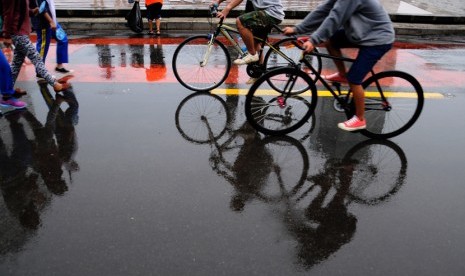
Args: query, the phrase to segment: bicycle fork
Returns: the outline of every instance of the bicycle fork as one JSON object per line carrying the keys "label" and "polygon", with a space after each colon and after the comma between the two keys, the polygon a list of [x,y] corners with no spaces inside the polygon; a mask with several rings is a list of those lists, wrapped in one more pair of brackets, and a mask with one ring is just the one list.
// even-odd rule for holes
{"label": "bicycle fork", "polygon": [[296,82],[297,78],[297,76],[293,75],[291,76],[290,76],[289,80],[284,87],[282,95],[277,97],[277,102],[279,107],[281,108],[285,108],[287,99],[290,97],[291,93],[292,90]]}
{"label": "bicycle fork", "polygon": [[207,45],[207,49],[202,61],[201,60],[200,67],[203,67],[207,65],[210,55],[213,45],[213,43],[215,39],[215,35],[211,34],[209,36],[210,39]]}

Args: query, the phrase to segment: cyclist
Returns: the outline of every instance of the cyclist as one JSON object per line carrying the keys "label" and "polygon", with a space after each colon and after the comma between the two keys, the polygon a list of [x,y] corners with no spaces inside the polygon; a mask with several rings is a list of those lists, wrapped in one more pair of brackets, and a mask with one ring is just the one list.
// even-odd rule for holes
{"label": "cyclist", "polygon": [[[255,11],[247,12],[237,18],[236,23],[237,28],[247,48],[248,52],[244,57],[234,60],[235,64],[240,65],[247,64],[259,61],[259,57],[258,53],[261,45],[253,38],[254,35],[258,37],[265,38],[270,30],[273,24],[280,24],[284,18],[284,12],[281,0],[251,0]],[[217,18],[226,18],[230,11],[240,4],[244,0],[232,0],[223,10],[217,13]],[[226,0],[214,0],[212,4],[217,5]]]}
{"label": "cyclist", "polygon": [[353,131],[366,128],[366,121],[364,117],[364,91],[362,85],[362,81],[381,57],[391,49],[395,36],[393,25],[388,14],[378,0],[327,0],[305,17],[301,23],[293,27],[287,27],[283,30],[286,35],[312,33],[310,39],[303,44],[306,53],[311,52],[315,46],[323,42],[331,55],[342,57],[341,48],[357,47],[359,50],[355,61],[347,73],[344,63],[338,60],[334,60],[338,72],[334,74],[323,76],[327,81],[348,82],[354,98],[356,113],[350,120],[337,124],[339,128],[348,131]]}

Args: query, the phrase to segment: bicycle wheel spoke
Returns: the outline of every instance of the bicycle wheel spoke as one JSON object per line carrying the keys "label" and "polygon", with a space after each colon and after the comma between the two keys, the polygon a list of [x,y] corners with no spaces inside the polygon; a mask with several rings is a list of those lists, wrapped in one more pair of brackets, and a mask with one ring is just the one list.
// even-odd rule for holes
{"label": "bicycle wheel spoke", "polygon": [[[373,138],[388,138],[393,137],[402,133],[412,126],[419,116],[423,105],[423,92],[419,83],[411,76],[405,73],[397,71],[387,71],[375,75],[367,80],[364,84],[365,90],[367,91],[365,99],[365,117],[367,121],[367,129],[361,133]],[[377,90],[380,86],[381,90]],[[382,95],[384,95],[384,101]]]}
{"label": "bicycle wheel spoke", "polygon": [[178,46],[173,57],[173,70],[178,81],[187,88],[196,91],[208,91],[222,84],[228,75],[231,64],[226,48],[215,40],[212,45],[208,45],[209,41],[208,36],[196,36],[188,39]]}
{"label": "bicycle wheel spoke", "polygon": [[350,194],[352,199],[360,203],[373,205],[386,200],[398,191],[405,181],[407,166],[407,161],[403,152],[397,145],[389,141],[371,140],[367,142],[363,142],[351,149],[345,157],[343,163],[346,168],[351,168],[350,172],[342,171],[350,177]]}
{"label": "bicycle wheel spoke", "polygon": [[186,140],[197,143],[206,143],[218,138],[223,135],[229,121],[229,116],[226,105],[222,99],[218,96],[205,93],[197,93],[189,96],[181,102],[176,112],[176,126],[181,134]]}
{"label": "bicycle wheel spoke", "polygon": [[[258,80],[251,88],[246,99],[246,115],[250,123],[259,130],[267,134],[283,134],[291,132],[307,122],[313,112],[316,101],[316,90],[312,81],[304,72],[290,68],[283,68],[268,73]],[[295,82],[305,80],[315,93],[310,92],[308,97],[304,97],[293,95],[289,92],[293,90]],[[272,81],[277,84],[273,87],[270,86],[268,81]],[[288,91],[284,94],[282,91]],[[275,89],[277,85],[279,88]]]}
{"label": "bicycle wheel spoke", "polygon": [[[273,44],[273,48],[270,47],[267,51],[264,59],[264,63],[266,71],[270,71],[278,68],[289,67],[295,67],[306,73],[315,83],[315,77],[311,70],[303,63],[299,63],[302,56],[302,52],[299,48],[295,46],[296,40],[295,38],[286,38]],[[313,55],[306,55],[305,58],[317,72],[321,72],[321,58]],[[292,93],[295,94],[299,94],[309,89],[307,83],[301,77],[295,84]],[[268,85],[279,91],[279,80],[270,80]]]}

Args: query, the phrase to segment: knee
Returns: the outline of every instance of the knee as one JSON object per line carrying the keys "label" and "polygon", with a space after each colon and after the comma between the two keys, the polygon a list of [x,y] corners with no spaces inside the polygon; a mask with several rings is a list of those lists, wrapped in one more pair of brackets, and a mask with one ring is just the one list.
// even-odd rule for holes
{"label": "knee", "polygon": [[238,29],[238,30],[244,28],[244,27],[240,19],[241,18],[236,18],[236,25]]}

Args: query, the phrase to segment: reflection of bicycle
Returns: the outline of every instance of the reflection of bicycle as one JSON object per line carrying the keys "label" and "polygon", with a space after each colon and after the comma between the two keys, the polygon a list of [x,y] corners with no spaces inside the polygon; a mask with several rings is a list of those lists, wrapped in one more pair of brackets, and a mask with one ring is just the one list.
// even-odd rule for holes
{"label": "reflection of bicycle", "polygon": [[316,264],[320,263],[336,252],[344,245],[351,241],[356,231],[357,217],[349,211],[349,205],[354,202],[359,204],[374,205],[388,201],[393,195],[397,193],[405,181],[407,170],[407,160],[402,150],[396,144],[386,140],[369,140],[358,144],[351,148],[342,159],[335,158],[327,160],[322,169],[317,173],[307,177],[308,182],[282,197],[282,204],[276,205],[277,210],[281,215],[288,232],[297,242],[296,246],[298,262],[308,269]]}
{"label": "reflection of bicycle", "polygon": [[232,127],[227,104],[220,96],[204,93],[198,93],[190,95],[183,100],[176,111],[176,126],[181,134],[187,141],[197,144],[208,144],[213,148],[209,159],[213,170],[234,186],[237,192],[231,203],[234,210],[241,210],[246,201],[253,198],[266,202],[275,202],[280,201],[282,196],[288,194],[290,189],[296,189],[305,183],[309,165],[307,153],[301,143],[290,137],[269,137],[263,138],[245,122],[239,127]]}
{"label": "reflection of bicycle", "polygon": [[[258,79],[251,87],[246,98],[245,111],[249,123],[258,130],[266,134],[280,135],[294,131],[304,124],[310,117],[316,108],[318,93],[314,80],[305,72],[298,68],[286,67],[268,72]],[[391,138],[404,132],[412,126],[418,118],[423,108],[424,97],[421,85],[413,76],[401,71],[387,71],[376,73],[372,70],[369,78],[364,81],[362,85],[365,90],[365,116],[367,120],[367,129],[360,131],[363,135],[373,138]],[[333,83],[334,89],[320,74],[319,70],[315,68],[304,58],[300,59],[312,73],[315,78],[320,81],[334,98],[334,107],[336,111],[345,112],[348,118],[352,117],[355,112],[355,107],[352,98],[351,91],[341,91],[341,83]],[[337,57],[315,52],[308,55],[353,62],[354,59]],[[301,88],[304,82],[309,87],[309,91],[302,93]]]}
{"label": "reflection of bicycle", "polygon": [[[194,91],[209,91],[219,86],[225,81],[229,74],[231,67],[231,60],[229,52],[224,43],[219,40],[219,36],[222,34],[233,48],[242,56],[245,53],[234,39],[231,33],[239,34],[236,28],[224,24],[222,18],[214,31],[207,35],[201,35],[189,37],[177,47],[173,55],[172,65],[175,76],[180,83],[185,87]],[[258,62],[247,65],[247,73],[250,77],[257,78],[265,72],[277,67],[286,66],[299,67],[300,65],[296,62],[300,57],[300,52],[296,53],[296,48],[294,44],[302,43],[294,38],[285,38],[273,44],[266,37],[262,38],[254,36],[254,39],[260,42],[262,46],[259,55],[261,57],[265,46],[269,47],[264,57],[262,65]],[[317,71],[321,73],[321,58],[318,56],[312,56],[306,55],[307,62],[312,64]],[[212,16],[217,11],[215,7],[211,12]],[[278,26],[274,25],[273,28],[281,32]],[[301,87],[302,92],[309,88],[307,87]]]}

